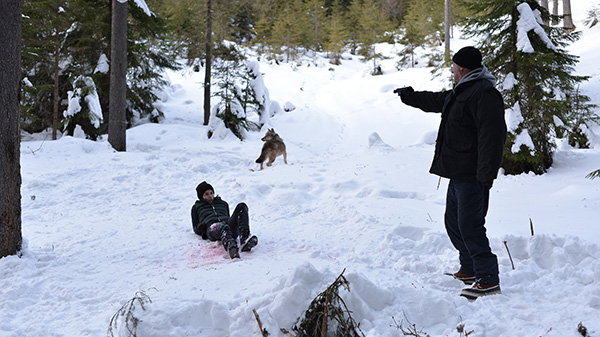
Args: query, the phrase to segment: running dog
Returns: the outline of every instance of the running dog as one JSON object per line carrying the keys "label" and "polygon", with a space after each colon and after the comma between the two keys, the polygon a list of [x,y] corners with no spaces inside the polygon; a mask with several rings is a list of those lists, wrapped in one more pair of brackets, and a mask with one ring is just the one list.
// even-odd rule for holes
{"label": "running dog", "polygon": [[268,161],[266,165],[270,167],[275,160],[278,155],[283,155],[284,163],[287,164],[287,156],[286,147],[283,141],[277,133],[271,127],[267,132],[261,140],[265,142],[262,148],[261,154],[255,163],[260,163],[260,169],[263,170],[263,163],[268,157]]}

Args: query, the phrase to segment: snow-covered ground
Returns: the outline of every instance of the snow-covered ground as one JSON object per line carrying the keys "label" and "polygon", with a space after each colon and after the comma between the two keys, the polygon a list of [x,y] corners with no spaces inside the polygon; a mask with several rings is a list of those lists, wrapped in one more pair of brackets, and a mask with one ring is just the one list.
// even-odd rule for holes
{"label": "snow-covered ground", "polygon": [[[384,76],[369,76],[370,65],[353,58],[333,67],[324,58],[300,65],[259,63],[270,98],[281,105],[290,102],[297,109],[277,114],[269,121],[288,146],[288,166],[280,156],[272,166],[260,171],[255,161],[260,152],[262,133],[253,132],[245,142],[231,138],[207,140],[202,120],[202,72],[169,72],[170,87],[164,94],[165,120],[160,124],[142,124],[127,131],[127,153],[114,152],[106,140],[96,142],[67,136],[56,141],[26,140],[21,144],[23,231],[25,242],[23,256],[0,259],[0,336],[105,336],[113,315],[136,295],[152,300],[141,307],[138,302],[132,314],[139,319],[137,337],[179,336],[235,337],[260,336],[253,308],[271,336],[281,336],[280,327],[290,330],[313,298],[335,280],[342,271],[350,283],[350,291],[339,290],[366,336],[403,336],[395,323],[414,324],[423,336],[459,336],[458,323],[472,336],[581,336],[576,327],[581,323],[592,337],[600,334],[600,179],[590,180],[584,176],[600,167],[600,140],[593,149],[581,150],[559,145],[553,168],[545,175],[500,176],[493,186],[487,225],[489,238],[500,263],[502,294],[470,302],[458,295],[464,285],[443,274],[458,269],[457,255],[444,232],[443,215],[447,180],[428,174],[439,117],[403,105],[392,89],[410,84],[417,90],[438,90],[449,86],[446,79],[432,79],[429,68],[396,70],[394,58],[383,62]],[[242,201],[249,205],[252,232],[259,237],[259,246],[233,261],[217,243],[204,241],[192,232],[190,209],[196,198],[195,186],[204,179],[232,206]],[[596,104],[600,103],[599,26],[589,29],[578,23],[584,37],[572,46],[573,53],[582,56],[577,71],[594,77],[580,87]],[[589,4],[582,0],[573,3],[581,21]],[[126,336],[123,320],[118,320],[115,335]],[[456,48],[466,43],[454,40]]]}

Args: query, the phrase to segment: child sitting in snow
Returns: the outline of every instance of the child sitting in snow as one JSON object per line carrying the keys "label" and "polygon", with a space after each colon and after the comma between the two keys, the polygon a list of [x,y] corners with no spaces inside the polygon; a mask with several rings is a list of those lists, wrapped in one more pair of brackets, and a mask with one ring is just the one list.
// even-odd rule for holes
{"label": "child sitting in snow", "polygon": [[240,257],[238,249],[237,239],[240,235],[240,243],[242,252],[250,251],[258,242],[256,235],[250,236],[248,209],[246,203],[238,203],[231,217],[228,204],[218,196],[214,196],[214,190],[212,186],[204,181],[196,187],[198,199],[192,207],[191,211],[192,223],[194,232],[199,235],[205,240],[216,241],[220,240],[224,248],[232,259]]}

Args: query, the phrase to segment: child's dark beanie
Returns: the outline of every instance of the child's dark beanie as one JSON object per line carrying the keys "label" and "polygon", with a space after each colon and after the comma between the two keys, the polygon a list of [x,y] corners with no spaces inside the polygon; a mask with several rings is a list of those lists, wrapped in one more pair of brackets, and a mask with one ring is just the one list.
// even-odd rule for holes
{"label": "child's dark beanie", "polygon": [[214,194],[214,188],[210,184],[205,181],[202,181],[196,188],[197,194],[199,199],[202,199],[202,197],[206,190],[212,190]]}

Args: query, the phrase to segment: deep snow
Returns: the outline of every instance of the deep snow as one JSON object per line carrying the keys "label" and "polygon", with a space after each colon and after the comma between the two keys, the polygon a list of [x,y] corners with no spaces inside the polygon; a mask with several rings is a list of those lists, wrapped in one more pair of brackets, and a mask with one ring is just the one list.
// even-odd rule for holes
{"label": "deep snow", "polygon": [[[127,153],[113,152],[106,139],[96,142],[67,136],[55,141],[32,139],[21,143],[23,233],[25,244],[22,258],[14,256],[0,259],[0,336],[103,336],[114,313],[141,290],[153,301],[133,311],[140,320],[137,336],[187,336],[232,337],[261,336],[252,309],[272,336],[281,336],[280,328],[290,329],[312,300],[344,270],[351,290],[341,292],[366,336],[402,336],[394,321],[412,324],[430,336],[460,336],[456,326],[462,322],[471,336],[580,336],[576,326],[581,322],[592,336],[600,335],[600,237],[597,224],[600,213],[600,179],[586,180],[587,173],[600,168],[600,141],[590,150],[573,149],[560,142],[553,168],[545,175],[500,176],[492,188],[487,227],[493,250],[499,257],[503,293],[470,302],[458,295],[464,285],[442,274],[457,270],[457,255],[444,232],[443,213],[447,180],[428,174],[439,117],[405,106],[391,90],[410,84],[417,90],[437,90],[448,87],[447,79],[433,78],[426,67],[396,71],[394,58],[383,61],[384,76],[369,76],[370,64],[347,58],[341,66],[332,66],[322,58],[299,65],[258,63],[271,99],[297,108],[274,116],[270,123],[285,141],[288,149],[288,165],[279,157],[272,166],[260,171],[254,161],[260,153],[262,133],[250,133],[248,140],[206,139],[207,127],[202,126],[202,72],[168,72],[171,85],[162,95],[166,118],[161,124],[143,124],[127,130]],[[243,201],[249,205],[252,232],[259,237],[259,246],[232,262],[218,244],[204,241],[191,231],[190,208],[196,199],[194,186],[206,179],[231,206]],[[579,20],[579,26],[585,33],[571,49],[582,58],[577,72],[593,76],[581,89],[600,104],[600,66],[597,61],[600,27],[586,28]],[[582,13],[591,6],[582,0],[573,2],[574,13]],[[125,337],[123,321],[118,321],[116,332]],[[454,50],[469,42],[453,41]],[[395,49],[381,45],[382,51],[391,54]],[[510,265],[506,245],[516,268]],[[530,219],[535,233],[531,236]]]}

